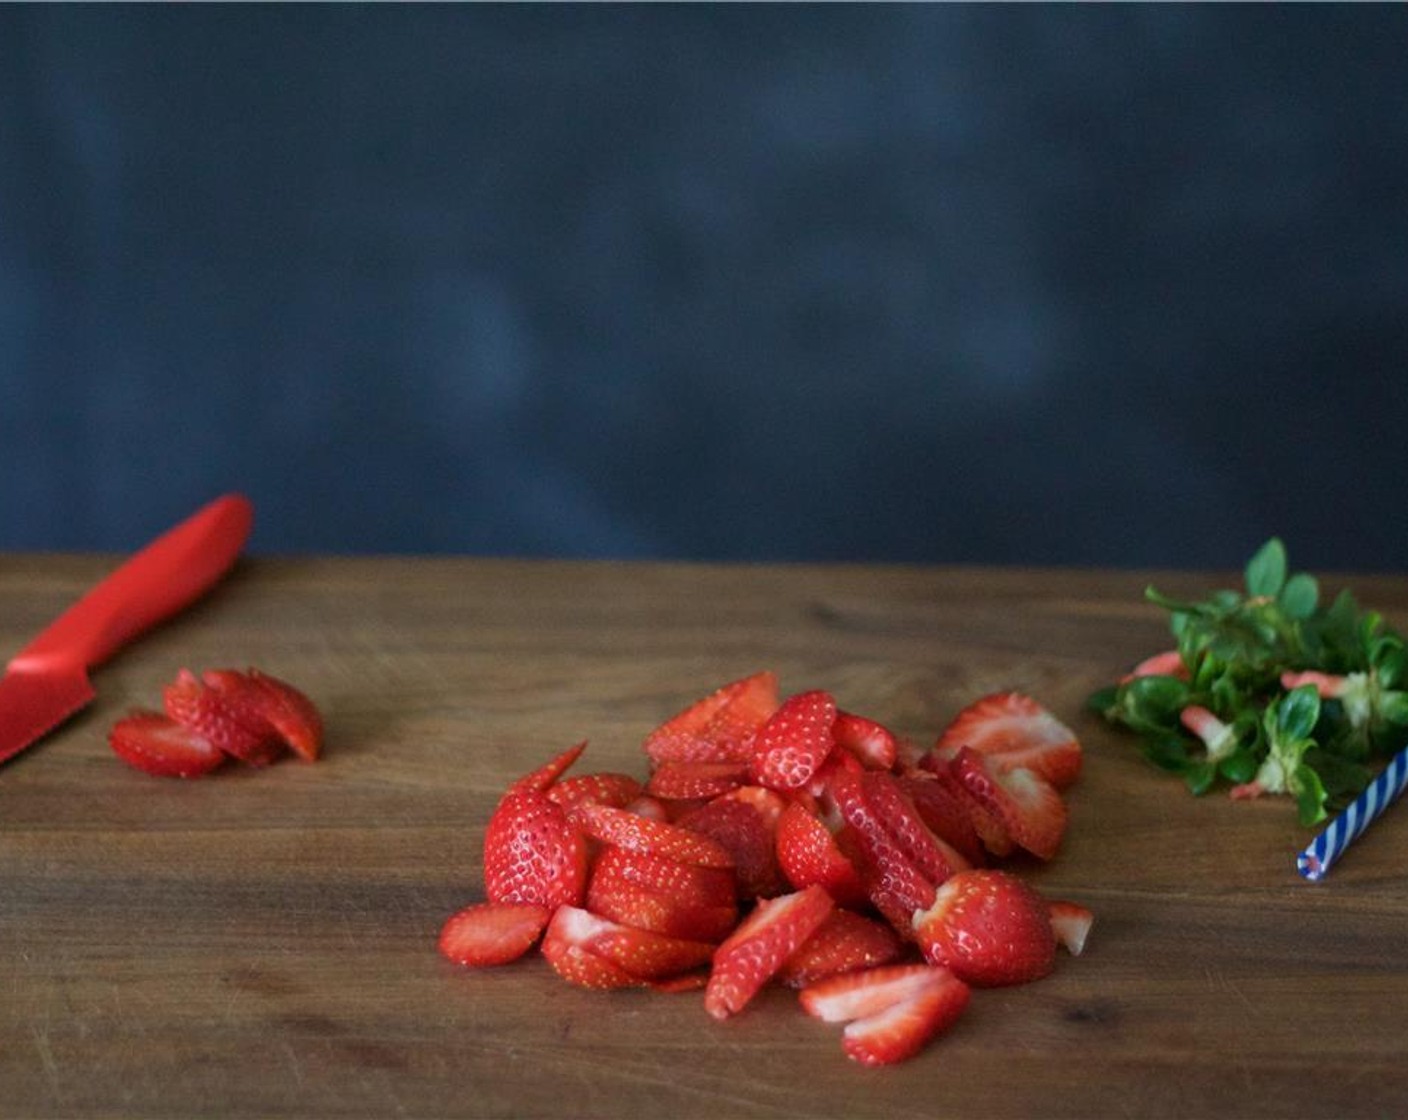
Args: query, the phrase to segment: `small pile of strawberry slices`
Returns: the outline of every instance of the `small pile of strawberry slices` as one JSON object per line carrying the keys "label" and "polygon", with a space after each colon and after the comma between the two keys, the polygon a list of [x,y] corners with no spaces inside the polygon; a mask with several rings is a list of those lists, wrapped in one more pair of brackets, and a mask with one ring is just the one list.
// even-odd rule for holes
{"label": "small pile of strawberry slices", "polygon": [[186,778],[203,776],[232,758],[251,766],[264,767],[289,751],[305,761],[315,761],[321,753],[323,718],[311,700],[294,686],[251,667],[244,671],[229,669],[206,670],[199,676],[184,668],[163,690],[163,712],[141,709],[130,712],[109,730],[109,745],[128,764],[151,775]]}
{"label": "small pile of strawberry slices", "polygon": [[915,1055],[961,1015],[973,989],[1039,980],[1054,968],[1057,945],[1080,954],[1093,919],[1082,905],[1044,899],[1016,874],[993,865],[1020,850],[1047,861],[1059,848],[1069,817],[1061,791],[1079,776],[1082,750],[1073,733],[1031,698],[1010,691],[985,697],[963,710],[924,753],[872,719],[839,709],[830,693],[813,689],[781,699],[775,674],[763,672],[724,686],[672,718],[645,738],[648,780],[613,772],[565,776],[587,746],[579,743],[510,786],[493,813],[483,841],[486,900],[455,913],[440,930],[439,951],[457,963],[475,968],[512,962],[535,946],[562,979],[588,988],[702,992],[705,1011],[719,1021],[738,1013],[769,983],[799,989],[802,1009],[823,1021],[842,1023],[846,1055],[868,1066],[894,1063]]}

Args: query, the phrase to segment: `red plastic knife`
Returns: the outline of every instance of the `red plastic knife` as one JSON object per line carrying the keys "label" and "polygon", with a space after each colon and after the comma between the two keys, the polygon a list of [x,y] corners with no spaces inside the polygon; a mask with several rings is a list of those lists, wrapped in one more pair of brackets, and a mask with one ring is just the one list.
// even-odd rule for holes
{"label": "red plastic knife", "polygon": [[248,536],[253,520],[252,506],[246,497],[231,493],[213,501],[136,553],[80,599],[11,660],[0,683],[0,764],[22,751],[91,701],[95,694],[87,673],[136,637],[190,604],[212,587],[235,562]]}

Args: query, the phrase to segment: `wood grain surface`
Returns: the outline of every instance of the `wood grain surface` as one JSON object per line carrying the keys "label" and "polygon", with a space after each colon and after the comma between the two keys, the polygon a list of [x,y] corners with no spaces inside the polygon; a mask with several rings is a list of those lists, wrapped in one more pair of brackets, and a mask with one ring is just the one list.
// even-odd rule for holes
{"label": "wood grain surface", "polygon": [[[250,558],[196,608],[141,640],[96,674],[97,702],[0,772],[0,1117],[1096,1117],[1387,1116],[1408,1113],[1408,807],[1369,831],[1321,885],[1299,880],[1293,856],[1309,839],[1288,802],[1196,798],[1139,759],[1129,740],[1081,709],[1086,694],[1165,642],[1164,618],[1140,599],[1151,577],[1172,593],[1196,593],[1229,581],[1195,574],[846,567],[731,567],[452,559]],[[808,1019],[780,987],[724,1025],[706,1017],[698,994],[595,993],[566,986],[536,957],[482,973],[453,968],[433,947],[443,918],[481,895],[480,844],[493,803],[509,780],[576,740],[590,741],[581,769],[645,770],[639,744],[649,728],[718,684],[764,667],[778,671],[785,691],[814,686],[924,742],[981,692],[1013,686],[1031,692],[1079,731],[1088,753],[1063,851],[1049,866],[1026,868],[1045,892],[1086,903],[1098,916],[1086,953],[1035,985],[978,993],[960,1024],[919,1058],[893,1069],[864,1070],[843,1057],[837,1028]],[[158,705],[161,686],[177,669],[252,665],[293,681],[327,714],[326,758],[186,782],[149,778],[120,764],[105,743],[106,728],[129,707]],[[0,557],[0,650],[8,657],[113,564],[105,557]],[[1408,617],[1408,584],[1383,577],[1348,581],[1400,627]]]}

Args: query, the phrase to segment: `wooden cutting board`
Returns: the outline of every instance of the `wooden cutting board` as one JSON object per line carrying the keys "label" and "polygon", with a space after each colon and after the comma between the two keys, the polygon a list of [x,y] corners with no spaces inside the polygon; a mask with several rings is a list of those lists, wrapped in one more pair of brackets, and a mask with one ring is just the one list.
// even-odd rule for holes
{"label": "wooden cutting board", "polygon": [[[1320,885],[1300,881],[1293,856],[1309,840],[1288,802],[1195,798],[1141,760],[1129,740],[1082,710],[1086,694],[1167,641],[1163,617],[1140,600],[1150,578],[1172,593],[1196,594],[1229,581],[1185,574],[847,567],[711,567],[436,559],[246,559],[214,595],[98,672],[96,704],[0,772],[0,1116],[616,1117],[1385,1116],[1408,1112],[1408,807],[1379,822]],[[580,738],[590,743],[579,769],[645,770],[639,744],[648,729],[715,686],[764,667],[778,671],[785,691],[814,687],[924,743],[966,702],[999,687],[1028,690],[1079,731],[1088,753],[1064,850],[1050,866],[1027,869],[1044,892],[1088,904],[1098,917],[1085,954],[1035,985],[977,993],[960,1024],[916,1060],[886,1070],[864,1070],[843,1057],[837,1028],[808,1019],[780,987],[723,1025],[704,1015],[699,994],[596,993],[566,986],[536,957],[494,971],[457,970],[434,951],[441,920],[482,893],[479,847],[492,806],[509,780]],[[152,779],[121,765],[104,743],[110,723],[131,706],[153,706],[176,669],[254,665],[295,682],[327,714],[326,758],[187,781]],[[0,557],[0,643],[7,657],[112,565],[104,557]],[[1349,582],[1400,627],[1408,618],[1408,583],[1368,577]]]}

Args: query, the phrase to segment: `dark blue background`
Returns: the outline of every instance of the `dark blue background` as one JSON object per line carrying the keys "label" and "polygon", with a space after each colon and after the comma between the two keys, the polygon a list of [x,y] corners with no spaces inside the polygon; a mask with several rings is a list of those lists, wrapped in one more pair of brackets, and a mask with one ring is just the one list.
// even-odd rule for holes
{"label": "dark blue background", "polygon": [[1282,533],[1298,566],[1408,570],[1403,431],[1408,415],[1408,10],[1397,6],[177,6],[0,8],[0,548],[129,548],[223,489],[245,489],[258,508],[255,550],[1234,566],[1270,533]]}

